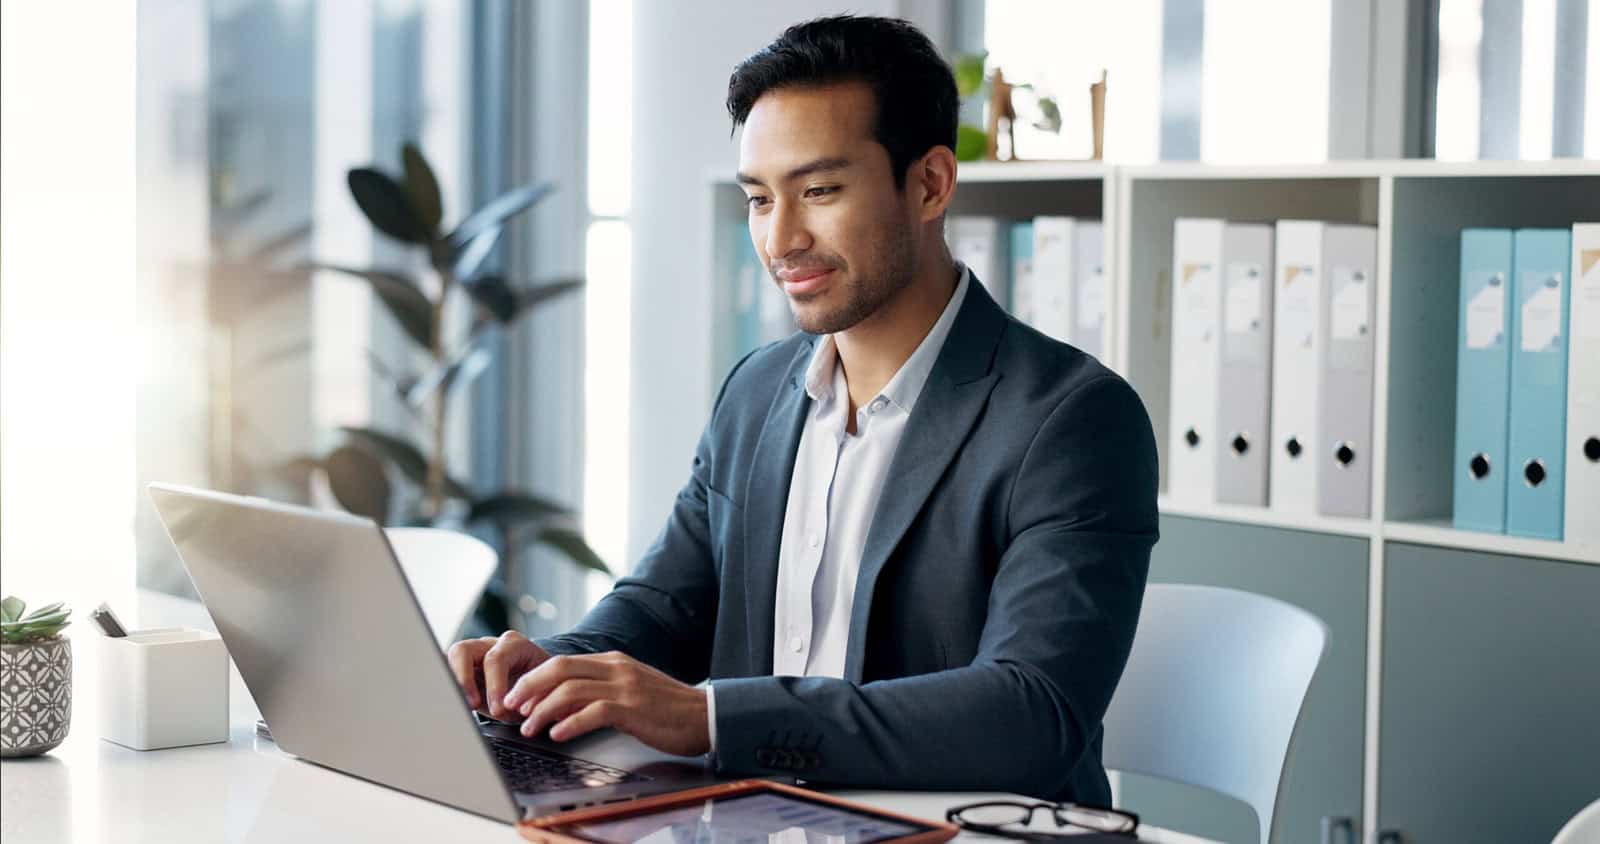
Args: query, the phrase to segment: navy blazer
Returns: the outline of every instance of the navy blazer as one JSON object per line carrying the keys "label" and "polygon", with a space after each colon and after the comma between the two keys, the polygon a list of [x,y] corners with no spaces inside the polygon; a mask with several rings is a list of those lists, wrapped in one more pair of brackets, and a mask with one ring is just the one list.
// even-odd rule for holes
{"label": "navy blazer", "polygon": [[1107,806],[1111,796],[1101,760],[1102,718],[1128,658],[1158,528],[1156,447],[1148,415],[1131,386],[1091,357],[1009,318],[974,278],[903,433],[865,542],[855,594],[843,679],[770,676],[780,539],[798,443],[811,403],[802,383],[816,337],[800,333],[749,354],[727,376],[667,524],[637,566],[569,633],[540,642],[554,654],[620,650],[685,682],[714,681],[718,772],[732,776],[797,775],[809,781],[867,787],[1006,791]]}

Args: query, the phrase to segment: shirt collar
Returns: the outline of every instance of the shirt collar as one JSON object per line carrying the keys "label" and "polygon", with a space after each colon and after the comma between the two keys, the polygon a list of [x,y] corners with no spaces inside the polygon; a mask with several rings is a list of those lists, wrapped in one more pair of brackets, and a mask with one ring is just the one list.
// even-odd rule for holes
{"label": "shirt collar", "polygon": [[[909,414],[929,376],[964,300],[971,276],[970,269],[957,261],[961,279],[945,309],[917,347],[879,394]],[[834,392],[834,375],[838,364],[837,349],[834,334],[821,335],[806,372],[805,389],[812,400],[820,402],[832,399]]]}

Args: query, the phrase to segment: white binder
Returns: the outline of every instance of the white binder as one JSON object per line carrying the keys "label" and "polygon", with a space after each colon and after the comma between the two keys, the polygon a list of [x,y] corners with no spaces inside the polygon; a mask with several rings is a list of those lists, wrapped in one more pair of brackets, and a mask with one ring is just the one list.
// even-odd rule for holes
{"label": "white binder", "polygon": [[1214,426],[1217,415],[1222,300],[1220,279],[1226,221],[1215,219],[1179,218],[1174,225],[1172,292],[1171,394],[1169,404],[1167,494],[1172,501],[1189,504],[1208,504],[1214,502],[1217,433]]}
{"label": "white binder", "polygon": [[1084,220],[1075,225],[1073,259],[1074,269],[1072,278],[1073,296],[1073,328],[1069,340],[1074,346],[1104,362],[1107,357],[1105,328],[1108,304],[1107,278],[1104,266],[1104,229],[1100,221]]}
{"label": "white binder", "polygon": [[1369,514],[1372,482],[1373,422],[1377,232],[1373,226],[1328,225],[1323,232],[1324,292],[1326,344],[1317,405],[1322,446],[1318,476],[1318,512],[1324,515],[1366,518]]}
{"label": "white binder", "polygon": [[1567,449],[1564,524],[1565,542],[1600,547],[1600,223],[1580,223],[1573,226],[1571,247],[1572,261],[1569,312]]}
{"label": "white binder", "polygon": [[1220,394],[1216,429],[1220,437],[1217,447],[1216,500],[1222,503],[1263,506],[1267,505],[1269,456],[1271,451],[1270,416],[1273,327],[1272,285],[1274,232],[1272,226],[1229,224],[1224,232],[1224,260],[1221,266],[1222,317],[1219,382]]}
{"label": "white binder", "polygon": [[1367,226],[1285,220],[1276,225],[1271,429],[1273,442],[1269,474],[1269,498],[1273,509],[1287,512],[1366,517],[1370,507],[1371,461],[1373,326],[1377,229]]}
{"label": "white binder", "polygon": [[946,238],[953,258],[965,264],[984,286],[994,300],[1003,308],[1009,308],[1007,284],[1011,274],[1009,251],[1009,223],[998,218],[975,216],[952,216],[946,222]]}
{"label": "white binder", "polygon": [[1030,325],[1044,334],[1063,342],[1071,342],[1073,323],[1073,278],[1077,220],[1071,217],[1041,216],[1034,218],[1033,267],[1030,289]]}
{"label": "white binder", "polygon": [[[1236,349],[1233,362],[1225,358],[1225,337],[1243,315],[1245,335],[1253,329],[1267,338],[1261,325],[1263,301],[1270,303],[1270,291],[1263,295],[1270,268],[1272,229],[1264,225],[1233,224],[1217,219],[1181,218],[1175,222],[1173,256],[1171,393],[1168,450],[1168,495],[1175,501],[1206,505],[1226,498],[1237,501],[1258,490],[1263,498],[1245,503],[1264,503],[1265,462],[1256,459],[1264,449],[1256,445],[1244,452],[1261,471],[1260,479],[1251,485],[1251,472],[1236,468],[1228,428],[1245,427],[1252,438],[1265,427],[1268,353],[1266,341],[1245,352]],[[1253,271],[1256,284],[1253,303],[1243,282],[1233,290],[1234,277],[1245,278]],[[1247,376],[1244,383],[1224,377],[1230,367]],[[1259,414],[1260,421],[1240,421],[1241,412],[1246,418]],[[1238,304],[1238,312],[1230,312],[1228,304]]]}

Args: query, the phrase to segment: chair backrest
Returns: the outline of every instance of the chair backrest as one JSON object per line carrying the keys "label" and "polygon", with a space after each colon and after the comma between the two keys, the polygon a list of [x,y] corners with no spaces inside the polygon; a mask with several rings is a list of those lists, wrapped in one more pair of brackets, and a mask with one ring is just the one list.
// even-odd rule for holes
{"label": "chair backrest", "polygon": [[394,527],[385,528],[385,532],[440,647],[444,649],[454,642],[497,566],[497,554],[491,546],[468,534],[439,528]]}
{"label": "chair backrest", "polygon": [[1600,841],[1600,799],[1597,799],[1581,810],[1562,827],[1553,840],[1551,844],[1593,844]]}
{"label": "chair backrest", "polygon": [[1105,767],[1189,784],[1239,799],[1255,809],[1263,844],[1271,839],[1275,806],[1290,744],[1307,690],[1327,645],[1328,627],[1307,611],[1276,599],[1237,590],[1204,586],[1161,584],[1148,586],[1129,662],[1105,716],[1103,758]]}

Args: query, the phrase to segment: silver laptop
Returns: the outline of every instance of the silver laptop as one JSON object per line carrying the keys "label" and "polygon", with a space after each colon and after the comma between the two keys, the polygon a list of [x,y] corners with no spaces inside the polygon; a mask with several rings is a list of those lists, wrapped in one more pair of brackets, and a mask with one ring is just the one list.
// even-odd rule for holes
{"label": "silver laptop", "polygon": [[468,708],[382,529],[371,519],[167,484],[150,484],[150,494],[183,563],[280,748],[307,761],[487,817],[510,822],[532,816],[710,784],[716,780],[705,760],[662,754],[611,729],[569,742],[523,738],[514,726],[479,718]]}

